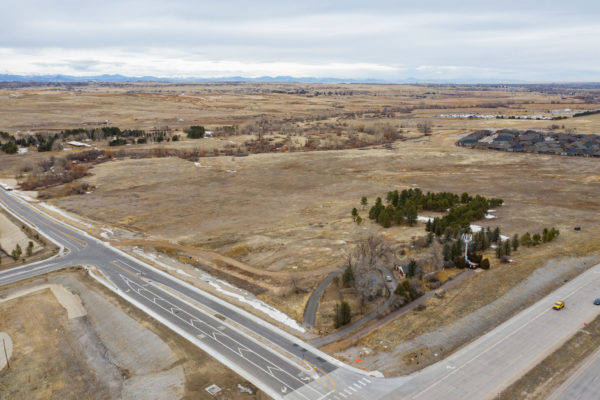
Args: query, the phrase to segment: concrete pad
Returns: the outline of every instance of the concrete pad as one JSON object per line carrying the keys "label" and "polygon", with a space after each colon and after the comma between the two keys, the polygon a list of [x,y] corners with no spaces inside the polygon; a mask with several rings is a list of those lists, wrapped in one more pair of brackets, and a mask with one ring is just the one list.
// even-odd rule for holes
{"label": "concrete pad", "polygon": [[40,285],[15,292],[4,299],[0,300],[0,303],[18,298],[41,290],[50,289],[59,303],[67,312],[68,318],[71,319],[87,315],[87,312],[83,306],[78,295],[76,295],[67,290],[63,285],[48,284],[46,285]]}
{"label": "concrete pad", "polygon": [[166,400],[179,399],[183,397],[185,390],[185,377],[182,365],[178,366],[169,370],[157,373],[133,377],[125,381],[121,395],[123,400],[136,400],[140,399],[149,400]]}

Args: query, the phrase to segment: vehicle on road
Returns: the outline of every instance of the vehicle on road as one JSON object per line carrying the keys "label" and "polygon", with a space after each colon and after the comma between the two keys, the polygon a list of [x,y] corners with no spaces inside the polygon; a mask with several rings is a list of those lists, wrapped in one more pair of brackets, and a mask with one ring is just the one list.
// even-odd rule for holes
{"label": "vehicle on road", "polygon": [[553,305],[553,309],[556,310],[560,310],[564,308],[565,307],[565,303],[562,301],[558,301]]}
{"label": "vehicle on road", "polygon": [[392,282],[392,277],[389,275],[385,276],[386,283],[387,282]]}
{"label": "vehicle on road", "polygon": [[598,298],[594,300],[594,305],[600,305],[600,298]]}

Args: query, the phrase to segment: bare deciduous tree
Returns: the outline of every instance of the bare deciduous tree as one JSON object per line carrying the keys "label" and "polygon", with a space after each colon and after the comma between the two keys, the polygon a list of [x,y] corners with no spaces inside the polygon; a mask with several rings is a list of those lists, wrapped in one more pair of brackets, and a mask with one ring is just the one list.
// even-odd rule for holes
{"label": "bare deciduous tree", "polygon": [[430,134],[432,131],[432,122],[429,120],[424,120],[418,123],[417,122],[417,127],[418,131],[424,134]]}

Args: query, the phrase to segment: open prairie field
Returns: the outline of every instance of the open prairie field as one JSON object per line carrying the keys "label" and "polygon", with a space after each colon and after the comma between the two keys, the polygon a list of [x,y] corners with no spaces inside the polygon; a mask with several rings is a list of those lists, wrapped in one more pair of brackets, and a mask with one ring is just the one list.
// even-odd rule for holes
{"label": "open prairie field", "polygon": [[[459,138],[473,130],[510,128],[587,134],[600,132],[600,114],[557,120],[504,118],[459,118],[440,115],[463,114],[552,117],[562,110],[588,110],[597,108],[596,91],[561,87],[259,84],[136,84],[64,86],[0,87],[0,129],[18,135],[27,132],[56,132],[68,128],[91,129],[107,125],[130,129],[164,129],[185,136],[182,131],[192,125],[201,125],[213,131],[213,138],[111,147],[112,161],[90,165],[86,175],[75,182],[88,184],[88,194],[74,194],[66,184],[40,188],[40,196],[50,203],[110,228],[124,228],[155,244],[182,245],[194,256],[199,251],[211,252],[233,261],[218,263],[226,277],[235,261],[253,284],[280,288],[299,278],[299,286],[309,291],[328,273],[342,266],[349,250],[371,233],[381,234],[408,257],[419,257],[414,241],[425,236],[424,224],[383,228],[368,219],[368,207],[390,190],[416,188],[501,198],[506,202],[493,213],[497,217],[474,223],[498,228],[509,237],[556,226],[562,234],[555,242],[513,253],[513,264],[502,264],[490,253],[491,271],[478,274],[442,313],[435,313],[435,323],[417,323],[404,340],[448,323],[498,298],[550,259],[558,257],[592,255],[600,252],[600,171],[597,158],[477,150],[454,145]],[[23,155],[0,155],[1,173],[27,181],[36,171],[36,164],[51,156],[59,158],[79,150],[40,153],[33,150]],[[299,320],[308,295],[274,290],[262,298]],[[370,346],[388,339],[387,332],[377,331],[362,344]],[[170,150],[197,150],[192,157],[168,156]],[[352,207],[356,207],[364,222],[358,226],[351,216]],[[101,149],[108,149],[106,140],[90,143]],[[359,205],[362,195],[369,199],[366,209]],[[231,155],[222,152],[233,148]]]}

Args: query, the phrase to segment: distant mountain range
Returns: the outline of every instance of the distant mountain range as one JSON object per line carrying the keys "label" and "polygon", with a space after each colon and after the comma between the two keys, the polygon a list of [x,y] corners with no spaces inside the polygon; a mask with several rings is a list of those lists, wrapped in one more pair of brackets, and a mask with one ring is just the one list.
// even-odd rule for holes
{"label": "distant mountain range", "polygon": [[53,75],[20,75],[0,74],[0,82],[36,82],[59,83],[92,82],[209,82],[285,82],[338,84],[349,83],[386,84],[442,83],[516,83],[515,81],[483,80],[462,79],[458,80],[426,79],[419,79],[411,77],[391,80],[370,78],[358,79],[349,79],[328,77],[322,78],[314,77],[270,76],[266,76],[251,78],[239,76],[206,78],[199,78],[195,77],[187,78],[174,78],[149,76],[135,77],[112,74],[89,76]]}

